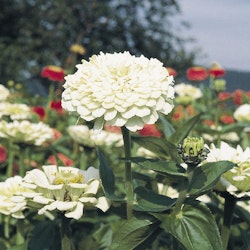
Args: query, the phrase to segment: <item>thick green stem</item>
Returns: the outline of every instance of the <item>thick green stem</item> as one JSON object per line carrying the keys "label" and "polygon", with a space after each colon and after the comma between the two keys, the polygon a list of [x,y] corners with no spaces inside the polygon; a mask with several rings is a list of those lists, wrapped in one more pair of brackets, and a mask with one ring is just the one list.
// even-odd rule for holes
{"label": "thick green stem", "polygon": [[[127,219],[131,218],[132,214],[133,198],[133,190],[132,177],[132,173],[131,162],[128,160],[126,160],[125,163],[125,184],[127,199]],[[124,149],[125,157],[126,159],[131,157],[131,138],[129,130],[125,127],[122,127],[122,132],[124,144]]]}
{"label": "thick green stem", "polygon": [[71,250],[71,232],[70,223],[70,219],[65,217],[63,213],[61,219],[61,250]]}
{"label": "thick green stem", "polygon": [[226,250],[228,245],[230,233],[230,229],[233,218],[235,207],[236,207],[237,199],[233,196],[227,193],[224,197],[225,200],[224,209],[223,224],[221,232],[221,237],[223,246],[223,250]]}
{"label": "thick green stem", "polygon": [[19,219],[16,224],[16,245],[21,245],[25,242],[24,231],[24,220],[21,220]]}
{"label": "thick green stem", "polygon": [[10,141],[9,140],[8,155],[8,164],[7,168],[6,175],[7,178],[12,176],[13,174],[14,159],[15,157],[15,149],[14,144]]}

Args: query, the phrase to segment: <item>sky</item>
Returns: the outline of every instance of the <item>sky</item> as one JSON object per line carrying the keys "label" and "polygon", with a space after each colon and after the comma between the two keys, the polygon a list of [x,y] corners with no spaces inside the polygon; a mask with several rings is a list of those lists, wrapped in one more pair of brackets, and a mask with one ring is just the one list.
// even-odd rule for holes
{"label": "sky", "polygon": [[195,47],[198,47],[202,49],[203,55],[205,54],[207,58],[201,57],[195,62],[204,66],[210,66],[214,61],[220,64],[223,68],[241,71],[250,71],[250,0],[179,0],[178,2],[182,11],[181,18],[190,24],[190,28],[182,32],[186,36],[190,36],[196,39]]}

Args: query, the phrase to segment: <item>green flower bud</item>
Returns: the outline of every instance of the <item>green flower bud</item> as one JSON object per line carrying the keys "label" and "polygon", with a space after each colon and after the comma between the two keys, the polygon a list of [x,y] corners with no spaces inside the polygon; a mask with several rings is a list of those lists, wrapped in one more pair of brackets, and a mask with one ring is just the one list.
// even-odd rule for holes
{"label": "green flower bud", "polygon": [[224,91],[226,88],[226,81],[223,79],[216,79],[215,81],[214,79],[213,85],[214,89],[219,92],[222,91]]}
{"label": "green flower bud", "polygon": [[185,138],[182,145],[180,143],[178,147],[178,152],[181,157],[186,164],[198,165],[201,161],[205,160],[209,151],[205,146],[204,148],[204,141],[202,137],[189,137]]}

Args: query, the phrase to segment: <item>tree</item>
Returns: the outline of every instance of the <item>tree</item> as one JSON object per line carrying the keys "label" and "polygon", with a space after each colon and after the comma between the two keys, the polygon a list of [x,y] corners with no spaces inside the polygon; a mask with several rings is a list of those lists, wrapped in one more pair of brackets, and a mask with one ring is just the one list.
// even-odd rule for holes
{"label": "tree", "polygon": [[[2,0],[0,4],[1,9],[0,18],[0,72],[2,84],[11,79],[18,81],[28,81],[36,79],[39,75],[42,67],[49,64],[67,67],[69,63],[68,59],[70,54],[69,47],[74,43],[82,44],[86,49],[86,58],[101,51],[106,52],[115,52],[127,50],[136,55],[144,54],[147,57],[154,57],[159,59],[167,66],[173,67],[179,71],[185,69],[192,64],[195,54],[186,52],[184,46],[188,40],[182,38],[178,29],[185,26],[179,25],[174,25],[175,21],[174,17],[180,13],[180,9],[177,1],[173,0],[84,0],[51,0],[47,1],[41,0]],[[77,57],[77,61],[80,61],[81,57]]]}

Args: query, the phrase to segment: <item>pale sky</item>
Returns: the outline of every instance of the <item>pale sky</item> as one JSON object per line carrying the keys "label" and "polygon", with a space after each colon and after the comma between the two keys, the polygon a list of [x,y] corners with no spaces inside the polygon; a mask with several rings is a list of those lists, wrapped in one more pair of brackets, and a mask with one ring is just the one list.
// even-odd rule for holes
{"label": "pale sky", "polygon": [[223,67],[227,69],[233,69],[245,71],[250,71],[250,0],[178,0],[182,10],[181,18],[182,18],[191,24],[191,28],[184,32],[184,34],[193,37],[197,40],[195,46],[202,48],[202,51],[209,57],[205,58],[201,58],[195,63],[209,66],[214,62],[218,62]]}

